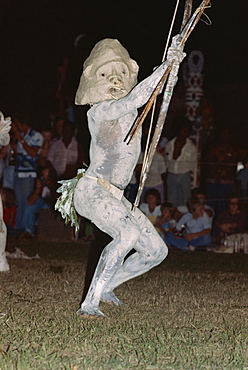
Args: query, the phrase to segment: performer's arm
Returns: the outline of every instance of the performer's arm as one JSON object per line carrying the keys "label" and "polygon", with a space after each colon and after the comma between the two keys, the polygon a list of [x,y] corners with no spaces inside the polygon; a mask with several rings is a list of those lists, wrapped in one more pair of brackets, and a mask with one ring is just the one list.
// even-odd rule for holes
{"label": "performer's arm", "polygon": [[146,103],[162,77],[165,71],[167,66],[167,61],[161,65],[148,77],[140,83],[134,87],[128,95],[118,100],[109,100],[96,104],[91,108],[90,113],[93,113],[95,120],[114,120],[119,118],[128,113],[133,111],[142,106]]}

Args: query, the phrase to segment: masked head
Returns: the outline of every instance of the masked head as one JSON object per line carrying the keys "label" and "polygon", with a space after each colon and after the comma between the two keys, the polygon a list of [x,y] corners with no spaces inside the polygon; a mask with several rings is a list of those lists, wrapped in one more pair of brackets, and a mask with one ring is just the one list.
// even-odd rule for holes
{"label": "masked head", "polygon": [[78,105],[91,104],[111,99],[119,99],[127,95],[137,82],[137,76],[139,67],[135,61],[131,59],[126,49],[115,39],[104,39],[97,43],[92,50],[89,56],[84,62],[83,71],[78,89],[76,94],[75,103]]}

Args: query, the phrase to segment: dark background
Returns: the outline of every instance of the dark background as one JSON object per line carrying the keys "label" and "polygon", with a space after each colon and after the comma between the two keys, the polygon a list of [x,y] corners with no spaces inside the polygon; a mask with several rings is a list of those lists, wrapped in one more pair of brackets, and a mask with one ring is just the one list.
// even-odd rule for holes
{"label": "dark background", "polygon": [[[24,111],[31,115],[33,127],[40,130],[46,126],[49,114],[56,110],[55,94],[57,85],[56,78],[56,71],[64,55],[70,58],[70,78],[72,91],[76,91],[83,61],[96,42],[106,37],[117,38],[128,50],[132,58],[136,60],[140,67],[139,79],[146,77],[161,60],[176,0],[107,0],[103,1],[65,0],[1,0],[1,21],[0,25],[1,43],[0,53],[1,69],[0,109],[7,115],[11,115],[14,111]],[[233,129],[234,142],[241,147],[247,148],[248,131],[247,126],[247,41],[247,0],[237,0],[233,2],[212,0],[212,9],[206,11],[212,22],[211,27],[200,21],[186,44],[186,52],[196,49],[202,51],[205,57],[204,70],[204,90],[214,106],[214,122],[217,128],[228,127]],[[181,0],[176,23],[173,30],[174,35],[179,32],[184,2]],[[74,45],[75,38],[80,34],[84,34],[76,49]],[[193,1],[193,10],[199,5],[200,1]]]}

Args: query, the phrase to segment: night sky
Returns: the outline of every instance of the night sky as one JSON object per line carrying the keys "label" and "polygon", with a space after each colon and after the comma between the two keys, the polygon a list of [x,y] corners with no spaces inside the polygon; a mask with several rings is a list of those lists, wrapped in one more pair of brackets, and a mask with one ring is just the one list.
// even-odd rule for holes
{"label": "night sky", "polygon": [[[35,128],[41,129],[45,126],[49,113],[55,110],[56,70],[64,55],[70,57],[71,89],[76,90],[81,71],[83,61],[96,42],[106,37],[117,38],[128,50],[130,54],[138,63],[140,67],[139,79],[146,77],[161,60],[176,0],[107,0],[103,1],[59,0],[42,1],[38,0],[1,0],[1,21],[0,25],[1,39],[1,81],[0,109],[7,115],[15,111],[24,111],[30,114]],[[222,127],[226,126],[235,128],[235,134],[239,145],[246,146],[247,122],[247,61],[245,57],[247,53],[246,30],[247,18],[247,0],[238,0],[234,2],[213,0],[211,9],[206,11],[212,22],[211,27],[200,21],[185,45],[186,52],[196,49],[203,52],[205,59],[204,70],[204,90],[214,105],[216,125]],[[181,1],[173,34],[178,34],[181,22],[184,1]],[[85,35],[75,49],[74,40],[80,33]],[[194,10],[201,1],[193,1]]]}

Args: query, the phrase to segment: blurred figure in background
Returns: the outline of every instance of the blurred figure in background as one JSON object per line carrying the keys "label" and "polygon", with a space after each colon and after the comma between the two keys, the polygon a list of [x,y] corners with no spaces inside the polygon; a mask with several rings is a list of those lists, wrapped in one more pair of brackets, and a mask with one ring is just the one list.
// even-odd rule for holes
{"label": "blurred figure in background", "polygon": [[234,190],[235,179],[236,175],[236,171],[238,159],[238,152],[231,142],[231,133],[229,129],[224,129],[221,133],[218,141],[212,145],[210,147],[207,151],[206,159],[207,163],[207,178],[206,182],[207,204],[214,209],[215,213],[219,213],[225,209],[225,200],[228,194]]}

